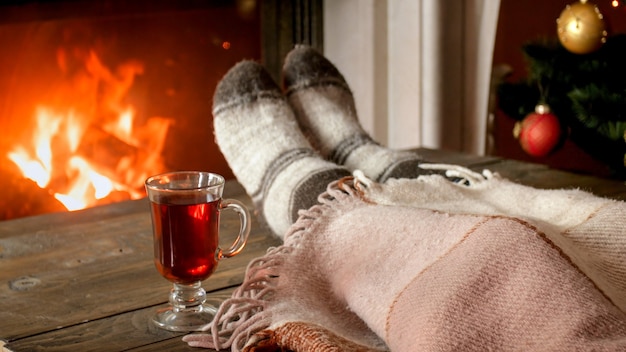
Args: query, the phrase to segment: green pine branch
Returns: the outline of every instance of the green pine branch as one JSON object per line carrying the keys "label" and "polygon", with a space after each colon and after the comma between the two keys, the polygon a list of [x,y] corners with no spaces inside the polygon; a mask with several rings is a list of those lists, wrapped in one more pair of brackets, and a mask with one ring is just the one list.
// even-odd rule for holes
{"label": "green pine branch", "polygon": [[[608,154],[611,158],[606,163],[625,171],[624,158],[626,151],[626,35],[614,35],[596,52],[584,55],[573,54],[562,47],[556,38],[543,38],[526,44],[522,48],[529,74],[526,78],[518,82],[507,82],[500,85],[497,92],[499,108],[510,117],[520,120],[533,111],[538,103],[547,103],[566,130],[570,132],[573,141],[601,160],[606,160]],[[606,148],[614,149],[607,152]]]}

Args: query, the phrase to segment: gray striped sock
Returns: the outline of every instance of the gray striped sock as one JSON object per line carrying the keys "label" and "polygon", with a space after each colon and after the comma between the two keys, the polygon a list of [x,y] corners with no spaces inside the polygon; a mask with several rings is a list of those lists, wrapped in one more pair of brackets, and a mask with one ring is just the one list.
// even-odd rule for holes
{"label": "gray striped sock", "polygon": [[389,178],[412,178],[427,172],[417,167],[421,159],[414,153],[389,149],[378,144],[364,131],[358,120],[353,95],[345,79],[333,64],[310,46],[298,45],[287,55],[283,69],[283,84],[286,95],[301,128],[313,146],[322,156],[351,170],[359,169],[369,178],[382,182]]}
{"label": "gray striped sock", "polygon": [[259,213],[273,232],[282,237],[288,228],[296,219],[298,210],[308,208],[317,202],[317,196],[324,191],[329,182],[351,174],[347,170],[320,157],[314,150],[299,129],[292,110],[287,103],[279,88],[262,66],[252,61],[242,61],[233,67],[217,85],[213,101],[214,128],[216,141],[235,176],[251,197]]}

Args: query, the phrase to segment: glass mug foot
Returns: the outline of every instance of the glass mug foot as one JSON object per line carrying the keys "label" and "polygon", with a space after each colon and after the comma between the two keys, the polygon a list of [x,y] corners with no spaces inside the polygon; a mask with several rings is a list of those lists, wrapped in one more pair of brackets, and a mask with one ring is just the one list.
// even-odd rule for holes
{"label": "glass mug foot", "polygon": [[175,311],[174,307],[168,307],[158,310],[151,320],[158,327],[171,331],[182,332],[202,331],[206,326],[212,322],[217,311],[216,307],[211,305],[203,304],[190,311],[188,310]]}
{"label": "glass mug foot", "polygon": [[206,326],[212,322],[217,312],[217,307],[228,297],[225,295],[207,295],[199,282],[187,285],[181,284],[175,284],[171,291],[168,306],[157,310],[152,318],[152,322],[157,326],[164,329],[172,331],[183,332],[202,331]]}

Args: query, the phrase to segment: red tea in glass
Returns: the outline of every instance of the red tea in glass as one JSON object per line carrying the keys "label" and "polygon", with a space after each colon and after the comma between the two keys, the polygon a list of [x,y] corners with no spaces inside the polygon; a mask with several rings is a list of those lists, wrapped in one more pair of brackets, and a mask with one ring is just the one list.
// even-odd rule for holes
{"label": "red tea in glass", "polygon": [[196,204],[179,204],[175,201],[164,199],[162,203],[152,203],[152,212],[154,219],[154,258],[156,267],[160,274],[170,281],[178,283],[191,283],[207,279],[215,270],[217,263],[217,258],[219,222],[219,200]]}

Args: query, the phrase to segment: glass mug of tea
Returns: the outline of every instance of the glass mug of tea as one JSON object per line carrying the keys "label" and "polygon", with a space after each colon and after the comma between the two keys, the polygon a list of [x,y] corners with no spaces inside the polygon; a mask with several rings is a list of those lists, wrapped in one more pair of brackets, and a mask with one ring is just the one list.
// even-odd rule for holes
{"label": "glass mug of tea", "polygon": [[[221,199],[226,179],[215,173],[191,171],[180,171],[167,173],[149,177],[145,182],[145,186],[151,206],[154,242],[154,262],[159,273],[173,284],[169,299],[170,305],[165,309],[158,310],[152,321],[159,327],[173,331],[196,331],[211,322],[217,310],[216,306],[208,301],[205,291],[200,283],[211,276],[215,269],[219,260],[237,255],[245,246],[250,230],[250,214],[242,203],[233,199]],[[239,232],[235,241],[226,251],[219,247],[220,214],[222,210],[232,210],[238,214],[240,222]]]}

